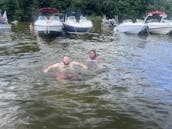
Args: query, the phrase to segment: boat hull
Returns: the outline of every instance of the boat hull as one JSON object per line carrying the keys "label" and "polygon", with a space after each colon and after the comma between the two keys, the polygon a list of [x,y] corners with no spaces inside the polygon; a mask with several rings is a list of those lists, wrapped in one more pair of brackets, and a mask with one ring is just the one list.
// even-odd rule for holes
{"label": "boat hull", "polygon": [[62,25],[58,26],[54,26],[40,25],[36,25],[34,26],[34,30],[36,33],[47,34],[53,34],[58,33],[56,34],[62,33],[63,27]]}
{"label": "boat hull", "polygon": [[11,25],[7,24],[0,24],[0,33],[9,32],[11,32]]}
{"label": "boat hull", "polygon": [[69,33],[87,33],[91,31],[92,27],[78,27],[65,24],[64,25],[64,30]]}
{"label": "boat hull", "polygon": [[164,35],[168,34],[172,32],[172,24],[166,23],[148,23],[148,29],[150,33],[155,34],[160,34]]}
{"label": "boat hull", "polygon": [[134,34],[139,34],[147,29],[147,25],[146,24],[142,24],[132,23],[130,24],[121,24],[118,26],[116,26],[118,27],[114,29],[118,31],[120,32]]}
{"label": "boat hull", "polygon": [[11,29],[11,25],[7,24],[3,24],[1,25],[0,23],[0,29]]}

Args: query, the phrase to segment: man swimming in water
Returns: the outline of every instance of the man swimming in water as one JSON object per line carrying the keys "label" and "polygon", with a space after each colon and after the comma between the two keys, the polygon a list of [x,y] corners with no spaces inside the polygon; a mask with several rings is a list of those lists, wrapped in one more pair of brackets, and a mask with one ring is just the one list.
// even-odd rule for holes
{"label": "man swimming in water", "polygon": [[74,73],[70,72],[74,69],[73,67],[74,65],[78,65],[85,69],[87,69],[87,66],[81,63],[73,61],[71,62],[69,57],[65,56],[64,55],[63,59],[64,60],[59,63],[53,64],[49,66],[45,69],[44,68],[44,73],[46,73],[50,70],[56,68],[57,68],[61,71],[58,73],[57,72],[56,78],[61,80],[62,79],[73,79],[74,75]]}

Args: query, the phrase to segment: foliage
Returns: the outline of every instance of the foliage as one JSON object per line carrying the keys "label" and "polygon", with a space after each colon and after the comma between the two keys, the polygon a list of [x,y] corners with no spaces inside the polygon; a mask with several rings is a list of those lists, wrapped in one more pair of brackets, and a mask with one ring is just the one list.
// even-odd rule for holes
{"label": "foliage", "polygon": [[73,11],[77,11],[81,12],[86,15],[98,16],[102,16],[105,15],[110,18],[115,17],[117,14],[121,21],[122,20],[128,18],[136,19],[137,18],[142,18],[144,14],[146,11],[155,10],[160,10],[165,11],[169,13],[169,15],[172,15],[172,1],[170,0],[118,0],[0,0],[0,9],[5,10],[7,11],[9,19],[12,20],[26,21],[30,21],[34,19],[38,13],[38,9],[40,8],[47,7],[57,8],[62,12]]}

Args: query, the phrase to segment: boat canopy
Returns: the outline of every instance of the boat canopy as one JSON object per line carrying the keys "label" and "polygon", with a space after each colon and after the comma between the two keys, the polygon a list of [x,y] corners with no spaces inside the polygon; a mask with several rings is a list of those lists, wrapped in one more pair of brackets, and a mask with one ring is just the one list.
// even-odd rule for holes
{"label": "boat canopy", "polygon": [[162,15],[166,15],[166,12],[162,11],[159,11],[158,10],[154,11],[146,12],[147,15],[155,15],[153,14]]}
{"label": "boat canopy", "polygon": [[40,12],[44,13],[45,12],[55,13],[59,13],[60,11],[58,9],[52,8],[40,8]]}

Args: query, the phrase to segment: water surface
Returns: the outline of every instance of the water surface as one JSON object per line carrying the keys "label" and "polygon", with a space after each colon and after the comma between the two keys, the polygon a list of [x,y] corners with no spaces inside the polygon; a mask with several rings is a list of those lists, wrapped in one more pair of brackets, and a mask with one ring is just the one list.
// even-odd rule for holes
{"label": "water surface", "polygon": [[[23,29],[18,29],[9,34],[0,35],[0,129],[171,129],[172,127],[172,79],[172,38],[168,36],[139,36],[109,33],[107,34],[96,34],[86,37],[80,37],[70,38],[65,36],[51,38],[34,36],[29,31],[27,27]],[[60,61],[64,55],[70,56],[72,60],[79,61],[86,63],[85,58],[90,49],[96,49],[97,51],[104,60],[103,65],[105,69],[96,69],[96,67],[89,67],[88,70],[77,68],[78,77],[76,80],[60,82],[55,79],[56,70],[53,70],[46,74],[41,71],[49,65]]]}

